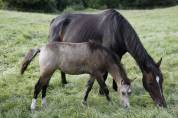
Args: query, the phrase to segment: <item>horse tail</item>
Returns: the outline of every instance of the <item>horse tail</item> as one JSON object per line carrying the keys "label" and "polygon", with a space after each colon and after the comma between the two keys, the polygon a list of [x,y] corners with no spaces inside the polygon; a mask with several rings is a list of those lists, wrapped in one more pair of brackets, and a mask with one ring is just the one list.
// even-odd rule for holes
{"label": "horse tail", "polygon": [[70,23],[70,19],[66,16],[65,15],[63,16],[59,16],[51,20],[49,32],[49,37],[48,35],[49,41],[50,42],[55,41],[59,41],[59,42],[63,41],[64,34],[69,23]]}
{"label": "horse tail", "polygon": [[36,55],[40,52],[40,49],[36,48],[38,49],[30,49],[26,55],[23,61],[22,62],[21,68],[20,71],[21,75],[24,73],[28,66]]}

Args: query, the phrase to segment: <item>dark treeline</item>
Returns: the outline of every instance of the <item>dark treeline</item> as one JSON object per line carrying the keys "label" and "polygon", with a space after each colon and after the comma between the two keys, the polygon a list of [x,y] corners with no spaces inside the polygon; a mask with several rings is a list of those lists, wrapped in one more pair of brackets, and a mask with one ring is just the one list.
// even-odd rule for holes
{"label": "dark treeline", "polygon": [[0,8],[9,9],[13,9],[27,11],[34,11],[49,12],[62,11],[66,9],[67,8],[71,8],[75,10],[81,10],[87,8],[101,9],[112,8],[128,9],[131,8],[143,9],[148,8],[162,7],[176,5],[178,2],[178,0],[0,0]]}

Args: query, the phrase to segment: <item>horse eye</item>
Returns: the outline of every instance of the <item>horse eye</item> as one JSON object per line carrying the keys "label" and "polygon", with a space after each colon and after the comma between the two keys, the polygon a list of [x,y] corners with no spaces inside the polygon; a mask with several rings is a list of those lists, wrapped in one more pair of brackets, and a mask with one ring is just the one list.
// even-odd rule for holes
{"label": "horse eye", "polygon": [[125,95],[127,93],[123,92],[122,91],[122,95]]}

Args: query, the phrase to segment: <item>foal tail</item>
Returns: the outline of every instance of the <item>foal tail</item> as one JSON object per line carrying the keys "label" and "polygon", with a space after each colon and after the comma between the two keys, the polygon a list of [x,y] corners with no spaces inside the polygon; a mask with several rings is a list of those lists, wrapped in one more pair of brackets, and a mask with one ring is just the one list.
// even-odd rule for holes
{"label": "foal tail", "polygon": [[22,63],[20,71],[21,75],[22,75],[27,68],[28,66],[36,55],[40,52],[40,49],[36,48],[38,49],[30,49],[26,55]]}

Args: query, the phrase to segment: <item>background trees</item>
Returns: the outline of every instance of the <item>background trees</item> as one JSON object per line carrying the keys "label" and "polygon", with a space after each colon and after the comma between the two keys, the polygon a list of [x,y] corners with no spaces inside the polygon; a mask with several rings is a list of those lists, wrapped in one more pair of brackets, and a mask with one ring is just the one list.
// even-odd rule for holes
{"label": "background trees", "polygon": [[175,5],[178,3],[178,0],[0,0],[0,8],[13,9],[27,11],[36,11],[47,12],[62,11],[67,8],[71,8],[75,10],[80,10],[86,8],[104,9],[107,8],[120,8],[124,9],[135,8],[142,8],[140,9],[147,8],[161,7]]}

